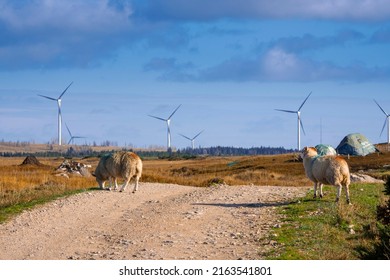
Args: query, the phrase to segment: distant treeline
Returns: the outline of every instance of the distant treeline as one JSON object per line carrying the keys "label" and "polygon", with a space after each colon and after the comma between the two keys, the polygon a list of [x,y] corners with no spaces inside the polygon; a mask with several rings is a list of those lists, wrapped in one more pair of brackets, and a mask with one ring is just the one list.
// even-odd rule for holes
{"label": "distant treeline", "polygon": [[[71,147],[69,148],[68,148],[66,152],[54,151],[32,152],[0,152],[0,156],[5,157],[24,157],[29,155],[33,155],[37,157],[70,157],[68,158],[75,157],[85,157],[98,156],[102,153],[101,152],[97,152],[90,148],[85,148],[76,150]],[[104,151],[104,153],[113,152],[111,151]]]}
{"label": "distant treeline", "polygon": [[258,147],[247,148],[235,147],[229,147],[215,146],[217,147],[199,148],[194,148],[196,149],[189,148],[178,150],[178,154],[202,155],[221,156],[232,156],[255,155],[270,155],[281,154],[292,153],[296,151],[292,149],[286,149],[282,147],[262,147],[264,146]]}
{"label": "distant treeline", "polygon": [[[296,151],[292,149],[286,149],[282,147],[256,147],[248,148],[215,146],[217,147],[197,148],[193,149],[189,148],[184,149],[180,149],[171,153],[164,151],[152,151],[154,150],[146,151],[144,150],[135,152],[141,157],[144,158],[188,158],[205,155],[214,156],[234,156],[257,155],[271,155],[291,153]],[[0,152],[0,156],[5,157],[22,157],[30,155],[34,155],[38,157],[66,157],[70,158],[75,157],[98,157],[103,154],[112,152],[115,150],[100,151],[98,152],[87,146],[81,147],[83,148],[77,147],[76,149],[72,147],[68,148],[65,152],[54,151],[34,152]],[[122,149],[127,150],[131,151],[131,149]]]}

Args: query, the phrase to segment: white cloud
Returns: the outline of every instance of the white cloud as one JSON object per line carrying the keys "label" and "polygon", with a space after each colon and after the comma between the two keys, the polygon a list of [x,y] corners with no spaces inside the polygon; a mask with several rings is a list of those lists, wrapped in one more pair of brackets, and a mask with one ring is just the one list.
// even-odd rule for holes
{"label": "white cloud", "polygon": [[262,70],[263,74],[269,79],[276,80],[284,80],[289,79],[300,76],[305,67],[303,62],[294,54],[286,52],[279,48],[275,48],[270,50],[265,54],[261,60]]}
{"label": "white cloud", "polygon": [[26,30],[46,29],[50,28],[62,30],[72,30],[76,32],[85,31],[91,31],[98,32],[111,30],[112,31],[123,28],[129,24],[129,18],[132,13],[132,8],[128,5],[124,6],[122,10],[115,9],[114,7],[108,5],[108,1],[104,0],[86,1],[77,1],[73,0],[67,1],[45,0],[41,0],[26,1],[21,5],[19,0],[16,5],[9,1],[3,0],[0,4],[2,8],[0,11],[0,20],[2,21],[13,30]]}
{"label": "white cloud", "polygon": [[362,63],[355,63],[345,66],[340,66],[328,61],[318,61],[300,56],[296,54],[287,52],[285,50],[278,48],[269,49],[264,55],[259,58],[259,62],[262,66],[262,70],[259,77],[258,81],[273,81],[296,82],[335,81],[352,81],[356,82],[379,81],[384,81],[389,79],[390,69],[389,67],[369,67]]}
{"label": "white cloud", "polygon": [[128,1],[123,2],[120,6],[111,1],[105,0],[93,0],[80,1],[72,0],[66,1],[44,0],[34,0],[14,1],[0,0],[0,31],[2,35],[0,39],[0,67],[7,70],[29,68],[59,68],[72,66],[85,67],[98,64],[102,59],[109,57],[121,46],[130,40],[125,34],[133,32],[134,28],[131,21],[132,9]]}
{"label": "white cloud", "polygon": [[[390,18],[390,6],[383,0],[374,1],[364,0],[315,1],[303,0],[277,0],[273,1],[263,0],[196,0],[189,1],[175,0],[70,0],[66,1],[46,0],[24,0],[18,1],[0,0],[0,68],[10,70],[31,68],[35,69],[96,66],[106,59],[114,57],[119,51],[137,43],[145,50],[164,49],[176,53],[184,48],[199,48],[187,25],[174,20],[184,21],[196,26],[205,20],[210,21],[226,18],[248,19],[291,18],[311,19],[316,18],[332,20],[378,20]],[[240,71],[234,79],[239,81],[256,79],[265,73],[271,77],[277,77],[283,74],[298,75],[299,71],[294,73],[288,69],[301,70],[317,63],[302,58],[301,53],[306,50],[317,50],[326,46],[336,46],[358,40],[362,35],[357,32],[338,32],[335,36],[326,36],[320,37],[313,35],[297,36],[271,42],[266,53],[254,58],[239,58],[226,59],[219,66],[220,73],[212,72],[218,66],[200,69],[198,77],[201,81],[206,74],[216,78],[230,75],[231,68],[236,67]],[[178,76],[185,80],[196,76],[195,70],[183,74],[183,68],[171,73],[168,77]],[[225,32],[223,36],[234,36],[239,33],[240,28]],[[221,34],[221,29],[213,29],[214,34]],[[386,34],[378,34],[378,38],[387,38]],[[177,69],[179,65],[171,65]]]}
{"label": "white cloud", "polygon": [[357,82],[388,81],[390,76],[390,67],[369,67],[362,63],[355,63],[345,66],[340,66],[328,61],[319,61],[307,58],[294,53],[288,52],[280,48],[274,47],[254,58],[237,57],[228,59],[211,67],[194,69],[192,68],[184,67],[173,60],[168,63],[164,63],[162,68],[155,66],[149,70],[157,71],[161,73],[159,77],[161,80],[184,82],[190,81],[201,82],[212,82],[225,81],[244,82],[248,81],[267,82],[315,82],[322,81]]}

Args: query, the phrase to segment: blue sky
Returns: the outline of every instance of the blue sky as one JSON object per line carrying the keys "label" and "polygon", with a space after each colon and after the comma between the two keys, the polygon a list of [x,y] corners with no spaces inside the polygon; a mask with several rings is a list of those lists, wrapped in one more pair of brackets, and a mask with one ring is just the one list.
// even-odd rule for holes
{"label": "blue sky", "polygon": [[[90,0],[78,1],[30,0],[14,1],[0,0],[0,139],[15,141],[32,141],[43,144],[57,138],[57,110],[55,102],[40,98],[38,94],[56,97],[73,81],[62,100],[63,119],[73,134],[88,137],[76,143],[114,141],[120,145],[131,144],[136,147],[166,146],[166,124],[148,116],[168,117],[178,105],[183,104],[172,118],[172,145],[178,148],[190,146],[190,142],[178,133],[192,137],[200,131],[205,130],[196,140],[195,146],[273,146],[296,147],[296,116],[274,110],[279,109],[296,110],[309,93],[313,92],[301,111],[306,135],[302,135],[302,146],[319,144],[322,124],[322,142],[336,146],[346,134],[357,132],[363,133],[373,142],[386,142],[386,133],[380,134],[385,118],[373,100],[374,98],[390,113],[390,6],[388,1],[351,0],[329,1],[203,0],[191,1],[169,0]],[[64,127],[63,137],[70,139]]]}

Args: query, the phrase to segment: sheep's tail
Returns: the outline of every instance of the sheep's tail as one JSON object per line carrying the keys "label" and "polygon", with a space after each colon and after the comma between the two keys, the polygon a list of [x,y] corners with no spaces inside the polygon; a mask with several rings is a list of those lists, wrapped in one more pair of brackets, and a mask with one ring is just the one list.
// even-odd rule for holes
{"label": "sheep's tail", "polygon": [[350,176],[348,173],[348,176],[346,175],[343,176],[342,185],[345,186],[349,186],[350,184]]}
{"label": "sheep's tail", "polygon": [[349,186],[350,184],[350,173],[349,168],[347,163],[345,161],[345,165],[342,165],[341,167],[341,171],[340,169],[342,176],[342,182],[341,182],[343,186]]}

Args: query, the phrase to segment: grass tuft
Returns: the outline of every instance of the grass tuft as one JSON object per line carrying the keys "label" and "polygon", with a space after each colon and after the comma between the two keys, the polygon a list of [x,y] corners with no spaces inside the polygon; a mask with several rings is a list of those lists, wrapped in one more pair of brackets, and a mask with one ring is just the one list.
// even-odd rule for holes
{"label": "grass tuft", "polygon": [[353,204],[349,205],[340,198],[340,203],[335,203],[335,188],[327,186],[324,189],[328,195],[321,200],[312,198],[314,192],[310,192],[307,196],[279,209],[284,216],[282,227],[274,229],[273,236],[277,236],[276,239],[278,246],[266,257],[270,259],[297,260],[328,260],[359,259],[361,256],[360,252],[362,248],[369,248],[373,244],[372,236],[369,232],[375,224],[376,214],[376,208],[383,196],[383,185],[375,184],[356,184],[351,186],[351,199]]}

